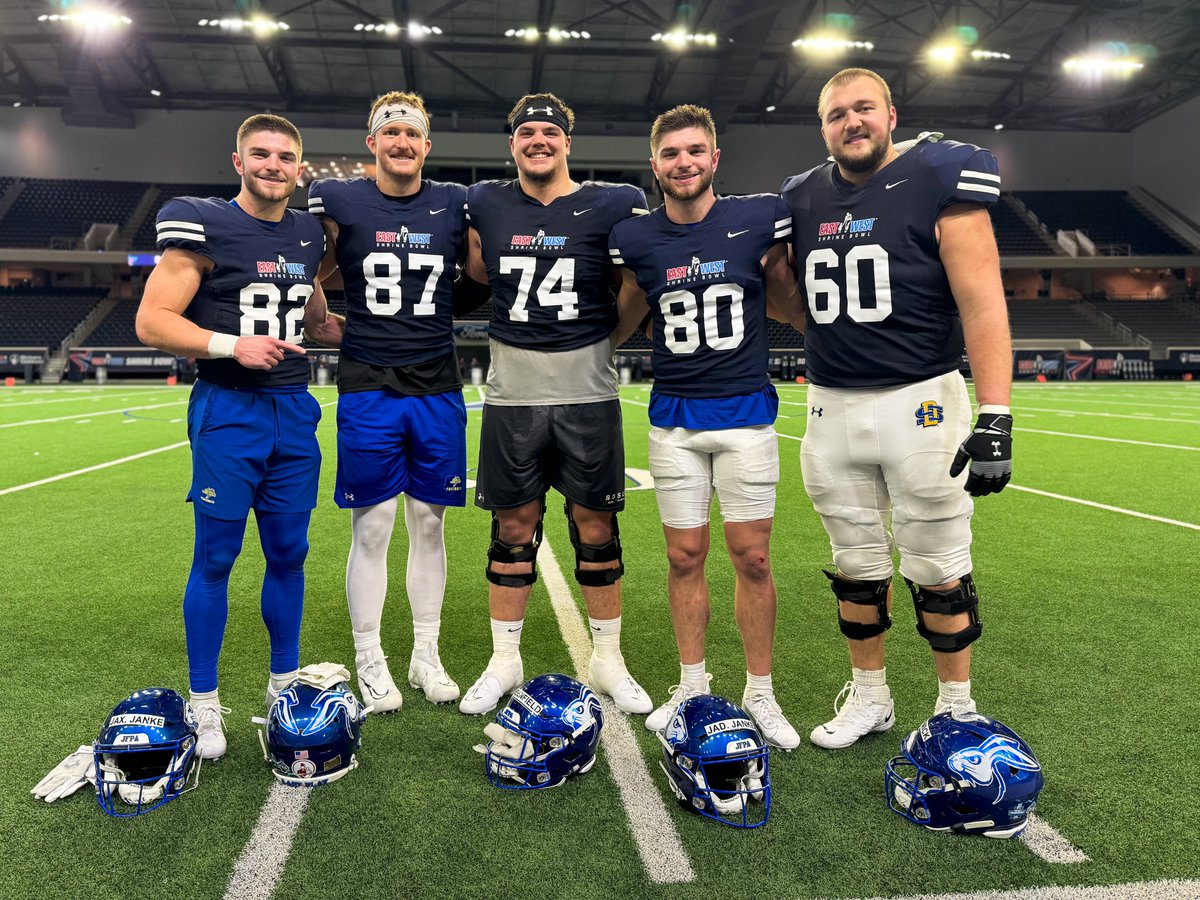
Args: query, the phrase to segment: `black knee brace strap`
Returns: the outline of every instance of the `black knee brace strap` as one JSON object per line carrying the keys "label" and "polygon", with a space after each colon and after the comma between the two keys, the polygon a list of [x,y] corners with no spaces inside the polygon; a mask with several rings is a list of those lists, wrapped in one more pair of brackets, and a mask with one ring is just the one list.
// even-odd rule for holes
{"label": "black knee brace strap", "polygon": [[[962,575],[959,586],[947,591],[937,591],[926,589],[905,578],[912,595],[916,612],[917,628],[920,635],[926,639],[935,652],[952,653],[965,649],[981,635],[982,627],[978,612],[978,598],[971,574]],[[924,613],[951,615],[965,613],[969,614],[969,624],[958,632],[950,633],[936,632],[928,628],[924,620]]]}
{"label": "black knee brace strap", "polygon": [[868,581],[849,580],[827,570],[822,571],[830,581],[832,590],[838,600],[868,606],[876,606],[878,611],[878,620],[874,623],[863,623],[846,620],[838,611],[838,623],[843,634],[849,639],[861,640],[881,635],[891,627],[892,621],[888,612],[887,599],[890,580]]}
{"label": "black knee brace strap", "polygon": [[[495,513],[492,513],[491,541],[488,552],[488,564],[485,575],[491,583],[505,587],[520,588],[534,584],[537,580],[536,557],[543,535],[544,509],[544,505],[539,516],[532,539],[528,544],[509,544],[499,540],[499,523]],[[499,573],[492,568],[493,563],[511,564],[528,562],[531,570],[527,573]]]}
{"label": "black knee brace strap", "polygon": [[[598,545],[585,544],[581,542],[579,531],[571,513],[571,503],[567,500],[564,509],[567,519],[570,539],[575,551],[576,559],[575,578],[580,585],[602,587],[616,583],[624,574],[622,551],[616,512],[612,513],[611,538],[606,543]],[[619,564],[615,568],[599,569],[583,569],[580,563],[599,563],[615,561]]]}

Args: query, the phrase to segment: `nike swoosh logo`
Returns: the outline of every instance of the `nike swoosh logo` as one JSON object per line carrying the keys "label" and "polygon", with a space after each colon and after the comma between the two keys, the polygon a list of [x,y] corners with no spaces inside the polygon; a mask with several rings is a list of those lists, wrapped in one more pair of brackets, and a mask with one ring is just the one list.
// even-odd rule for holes
{"label": "nike swoosh logo", "polygon": [[735,232],[727,232],[727,238],[733,238],[739,236],[743,234],[748,233],[749,229],[745,229],[747,230],[743,230]]}
{"label": "nike swoosh logo", "polygon": [[312,242],[313,241],[300,241],[300,246],[305,247],[309,246]]}
{"label": "nike swoosh logo", "polygon": [[578,216],[583,214],[591,210],[591,208],[586,208],[588,209],[572,211],[574,216]]}
{"label": "nike swoosh logo", "polygon": [[890,183],[885,185],[885,190],[889,190],[901,184],[905,183],[908,179],[902,179],[902,180],[894,183]]}
{"label": "nike swoosh logo", "polygon": [[505,630],[509,633],[513,633],[521,630],[521,628],[509,628]]}
{"label": "nike swoosh logo", "polygon": [[445,211],[446,208],[442,208],[440,209],[434,210],[430,210],[430,215],[435,215],[439,214],[444,211]]}

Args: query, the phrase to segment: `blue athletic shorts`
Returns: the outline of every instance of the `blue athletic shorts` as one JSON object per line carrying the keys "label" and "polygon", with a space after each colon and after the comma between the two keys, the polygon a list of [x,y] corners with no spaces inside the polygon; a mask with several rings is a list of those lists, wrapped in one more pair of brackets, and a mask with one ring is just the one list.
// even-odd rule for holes
{"label": "blue athletic shorts", "polygon": [[429,504],[464,507],[466,492],[466,409],[461,390],[415,397],[385,390],[344,393],[339,396],[337,413],[338,433],[337,438],[338,452],[335,503],[344,509],[375,505],[403,493]]}
{"label": "blue athletic shorts", "polygon": [[193,463],[193,478],[187,500],[196,504],[199,511],[216,518],[233,520],[245,518],[250,508],[265,512],[306,512],[316,507],[321,456],[315,430],[321,418],[320,404],[306,389],[234,389],[197,380],[190,395],[187,420]]}

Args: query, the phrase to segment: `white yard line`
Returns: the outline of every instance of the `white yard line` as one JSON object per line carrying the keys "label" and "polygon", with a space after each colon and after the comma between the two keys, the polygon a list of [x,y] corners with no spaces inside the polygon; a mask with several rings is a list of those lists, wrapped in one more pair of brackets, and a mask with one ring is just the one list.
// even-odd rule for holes
{"label": "white yard line", "polygon": [[1063,437],[1092,440],[1141,446],[1166,449],[1173,449],[1200,452],[1200,446],[1179,445],[1099,436],[1070,433],[1021,427],[1014,430],[1018,432],[1038,434]]}
{"label": "white yard line", "polygon": [[1200,880],[1159,880],[1097,886],[1058,886],[1005,890],[992,890],[947,894],[925,894],[891,898],[891,900],[1194,900],[1200,896]]}
{"label": "white yard line", "polygon": [[[659,884],[691,882],[696,876],[675,827],[632,732],[632,727],[642,727],[642,719],[630,719],[618,711],[609,698],[601,697],[606,719],[601,738],[614,782],[618,788],[641,860],[651,881]],[[587,626],[576,604],[548,540],[544,538],[539,554],[539,566],[561,631],[577,673],[582,679],[587,672],[591,651],[591,641]]]}
{"label": "white yard line", "polygon": [[309,801],[312,789],[286,786],[277,782],[271,788],[256,825],[249,839],[236,860],[224,897],[228,900],[270,900],[282,875],[297,830]]}
{"label": "white yard line", "polygon": [[1035,814],[1030,816],[1029,824],[1020,838],[1032,852],[1047,862],[1054,864],[1070,864],[1088,862],[1089,858],[1085,853],[1076,847],[1043,819]]}
{"label": "white yard line", "polygon": [[1200,425],[1200,418],[1192,419],[1182,419],[1159,417],[1148,415],[1124,414],[1075,410],[1066,410],[1058,408],[1043,408],[1021,405],[1016,408],[1016,415],[1026,412],[1040,412],[1073,416],[1085,416],[1123,419],[1144,422],[1151,422]]}
{"label": "white yard line", "polygon": [[176,443],[73,471],[60,474],[35,481],[7,488],[0,489],[0,496],[14,493],[54,482],[104,469],[189,445],[189,441],[182,441]]}
{"label": "white yard line", "polygon": [[1107,511],[1114,512],[1151,521],[1177,526],[1193,530],[1200,531],[1200,524],[1193,523],[1149,514],[1088,500],[1013,484],[1009,484],[1007,489],[1019,491],[1078,504]]}
{"label": "white yard line", "polygon": [[75,420],[85,418],[105,415],[122,414],[134,411],[158,409],[171,406],[187,404],[187,399],[165,403],[128,407],[112,410],[83,413],[59,417],[21,421],[12,423],[0,424],[0,429]]}

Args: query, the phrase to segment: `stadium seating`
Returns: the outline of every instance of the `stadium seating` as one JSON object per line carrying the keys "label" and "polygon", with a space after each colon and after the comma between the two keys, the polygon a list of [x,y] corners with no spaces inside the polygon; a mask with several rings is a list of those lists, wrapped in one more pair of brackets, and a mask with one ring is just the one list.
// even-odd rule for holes
{"label": "stadium seating", "polygon": [[0,247],[50,247],[55,240],[78,241],[91,224],[99,222],[123,225],[133,213],[147,186],[142,183],[71,180],[25,179],[24,190],[0,222]]}
{"label": "stadium seating", "polygon": [[1134,334],[1143,336],[1151,341],[1156,349],[1164,349],[1168,346],[1200,346],[1200,322],[1183,315],[1171,300],[1126,300],[1096,301],[1095,308],[1111,316],[1115,321],[1128,327]]}
{"label": "stadium seating", "polygon": [[1038,340],[1057,341],[1074,339],[1083,340],[1094,345],[1109,346],[1117,343],[1117,337],[1111,329],[1095,322],[1087,316],[1085,305],[1081,301],[1069,300],[1038,299],[1011,301],[1007,303],[1012,337],[1018,340]]}
{"label": "stadium seating", "polygon": [[134,250],[150,250],[156,247],[156,219],[159,209],[169,200],[177,197],[190,196],[205,198],[216,197],[231,199],[238,193],[239,185],[235,183],[228,184],[175,184],[160,186],[156,197],[151,204],[144,220],[138,226],[131,241]]}
{"label": "stadium seating", "polygon": [[140,346],[141,342],[137,338],[135,324],[138,302],[133,300],[120,300],[82,342],[86,346],[131,347]]}
{"label": "stadium seating", "polygon": [[1000,255],[1045,256],[1054,256],[1054,252],[1034,230],[1030,224],[1003,201],[991,208],[991,215]]}
{"label": "stadium seating", "polygon": [[[1052,230],[1081,230],[1096,244],[1101,255],[1123,255],[1126,247],[1132,255],[1189,255],[1194,252],[1135,206],[1124,191],[1022,191],[1015,194]],[[1106,247],[1118,248],[1120,253],[1105,252]]]}
{"label": "stadium seating", "polygon": [[0,288],[0,343],[7,346],[42,347],[54,349],[68,336],[108,293],[107,289]]}

